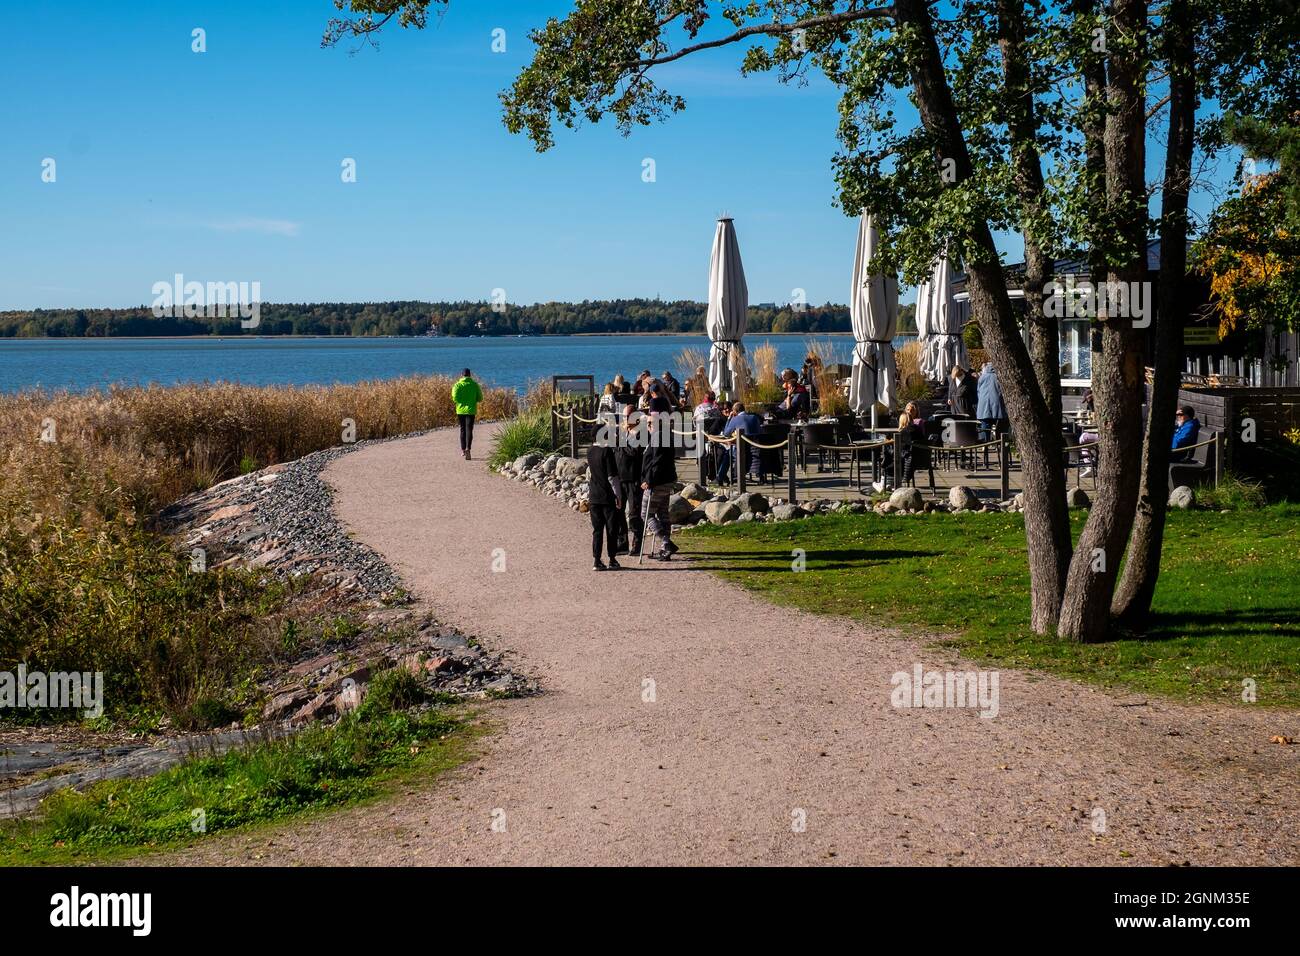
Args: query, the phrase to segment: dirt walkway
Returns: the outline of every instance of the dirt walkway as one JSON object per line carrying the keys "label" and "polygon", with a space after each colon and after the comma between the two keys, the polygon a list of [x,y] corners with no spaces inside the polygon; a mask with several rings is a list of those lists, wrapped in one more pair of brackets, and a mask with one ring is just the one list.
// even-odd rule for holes
{"label": "dirt walkway", "polygon": [[[565,864],[797,863],[1148,864],[1300,863],[1300,811],[1295,802],[1298,748],[1269,744],[1270,735],[1298,733],[1294,714],[1184,706],[1106,693],[1064,681],[1002,670],[998,717],[984,720],[972,709],[894,709],[890,676],[916,664],[945,670],[955,661],[898,634],[770,606],[682,561],[598,575],[590,571],[587,520],[532,488],[491,475],[482,463],[461,461],[452,431],[360,450],[330,467],[341,516],[357,537],[387,557],[419,597],[543,682],[544,696],[492,705],[501,728],[479,761],[455,775],[383,804],[336,813],[259,835],[219,837],[172,857],[181,862],[344,864],[460,863]],[[494,552],[504,555],[505,571],[492,571]],[[645,681],[653,681],[654,702],[643,700]]]}

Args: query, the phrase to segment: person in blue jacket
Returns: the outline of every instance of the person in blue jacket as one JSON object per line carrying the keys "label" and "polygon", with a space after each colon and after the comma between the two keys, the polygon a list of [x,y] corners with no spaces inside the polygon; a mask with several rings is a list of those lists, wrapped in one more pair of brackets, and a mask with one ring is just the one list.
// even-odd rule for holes
{"label": "person in blue jacket", "polygon": [[1191,460],[1192,454],[1190,450],[1178,451],[1197,444],[1200,425],[1191,406],[1185,405],[1178,408],[1176,415],[1176,426],[1172,442],[1172,453],[1170,457],[1171,463],[1185,462]]}
{"label": "person in blue jacket", "polygon": [[990,440],[993,427],[997,426],[999,432],[1006,432],[1007,413],[999,383],[992,362],[985,362],[976,383],[977,399],[976,417],[980,420],[980,437],[982,442]]}

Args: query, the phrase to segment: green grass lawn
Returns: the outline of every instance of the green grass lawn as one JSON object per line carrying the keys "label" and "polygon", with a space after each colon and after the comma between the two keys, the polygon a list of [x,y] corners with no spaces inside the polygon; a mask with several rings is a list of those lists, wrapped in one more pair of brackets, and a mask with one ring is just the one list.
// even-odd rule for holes
{"label": "green grass lawn", "polygon": [[[1046,671],[1074,678],[1184,698],[1240,703],[1244,678],[1256,680],[1259,706],[1300,706],[1300,505],[1284,504],[1258,510],[1172,512],[1167,530],[1162,570],[1149,626],[1143,635],[1095,645],[1079,645],[1033,635],[1028,629],[1028,578],[1022,517],[1015,514],[930,515],[926,516],[827,515],[801,521],[699,528],[681,537],[681,546],[723,576],[778,603],[926,632],[981,662]],[[806,572],[793,573],[794,548],[806,552]],[[1084,516],[1074,516],[1076,538]]]}
{"label": "green grass lawn", "polygon": [[427,709],[403,709],[411,701],[393,698],[392,687],[404,684],[400,678],[383,683],[358,709],[332,725],[313,725],[295,736],[193,760],[147,779],[105,781],[82,792],[62,791],[46,799],[40,817],[0,822],[0,866],[93,863],[196,842],[221,831],[274,822],[383,796],[401,782],[426,779],[461,764],[472,755],[471,741],[479,730],[459,707],[443,703]]}

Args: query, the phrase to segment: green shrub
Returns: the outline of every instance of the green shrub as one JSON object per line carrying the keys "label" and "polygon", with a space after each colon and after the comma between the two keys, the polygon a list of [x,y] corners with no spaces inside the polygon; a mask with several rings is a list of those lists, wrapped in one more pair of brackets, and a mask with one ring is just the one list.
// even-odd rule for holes
{"label": "green shrub", "polygon": [[379,714],[402,711],[424,702],[428,696],[424,685],[412,674],[404,668],[392,668],[376,675],[369,683],[361,708],[365,716],[374,716]]}
{"label": "green shrub", "polygon": [[505,422],[496,433],[488,460],[489,466],[498,467],[523,455],[531,453],[548,453],[551,449],[551,432],[549,410],[536,410],[525,412]]}
{"label": "green shrub", "polygon": [[1196,490],[1197,499],[1203,506],[1217,510],[1250,510],[1264,508],[1268,503],[1267,496],[1261,483],[1243,478],[1231,473],[1224,475],[1218,487],[1206,486]]}
{"label": "green shrub", "polygon": [[[187,557],[175,554],[166,543],[123,519],[90,530],[45,516],[31,515],[24,521],[0,521],[0,670],[10,670],[24,662],[30,670],[104,672],[104,709],[111,715],[139,705],[166,713],[179,726],[196,729],[230,721],[235,711],[234,691],[266,658],[273,616],[283,599],[283,589],[250,572],[225,569],[191,572]],[[49,712],[41,716],[68,719],[69,712]]]}

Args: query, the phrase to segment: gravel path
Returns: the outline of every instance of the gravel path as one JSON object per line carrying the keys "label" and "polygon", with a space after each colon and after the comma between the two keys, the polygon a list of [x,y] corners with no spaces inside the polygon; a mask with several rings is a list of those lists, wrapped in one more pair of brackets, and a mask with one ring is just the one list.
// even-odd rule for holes
{"label": "gravel path", "polygon": [[[589,526],[562,503],[459,458],[454,432],[443,431],[355,451],[327,470],[341,518],[359,539],[386,558],[441,619],[479,635],[492,651],[512,650],[516,667],[542,681],[543,696],[491,705],[501,732],[487,740],[485,756],[447,780],[410,788],[404,797],[251,835],[220,837],[170,857],[174,862],[362,864],[440,863],[581,864],[907,863],[920,864],[1300,864],[1300,813],[1294,797],[1300,748],[1269,743],[1274,734],[1298,735],[1295,713],[1183,706],[1006,670],[1000,671],[1000,713],[985,720],[974,709],[894,709],[890,700],[894,672],[961,664],[918,638],[772,606],[706,573],[707,560],[594,575],[589,569]],[[505,559],[505,571],[492,571],[494,552]],[[647,680],[653,680],[654,702],[643,699]]]}

